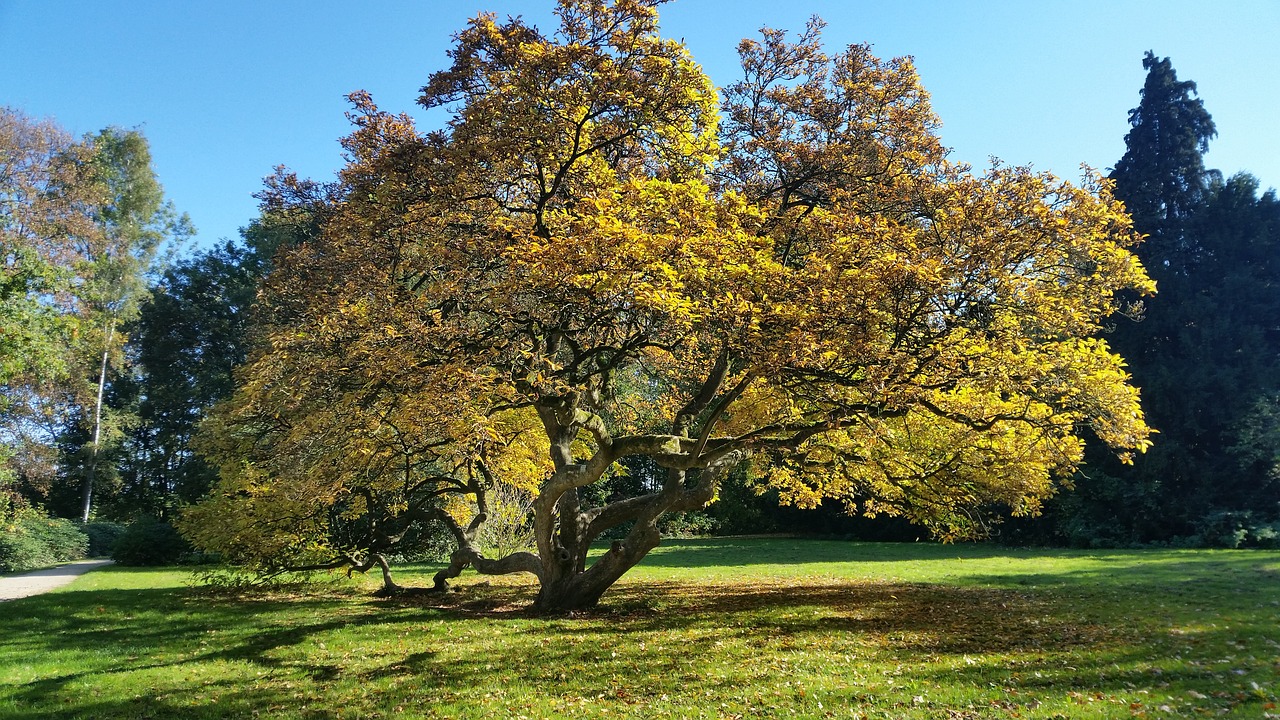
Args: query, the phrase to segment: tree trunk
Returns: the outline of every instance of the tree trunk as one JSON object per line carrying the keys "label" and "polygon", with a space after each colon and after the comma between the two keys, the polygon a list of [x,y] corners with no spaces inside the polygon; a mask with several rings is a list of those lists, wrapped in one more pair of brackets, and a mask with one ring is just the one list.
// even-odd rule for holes
{"label": "tree trunk", "polygon": [[101,361],[94,416],[93,435],[88,467],[82,483],[82,510],[81,519],[82,523],[87,523],[90,517],[93,487],[96,479],[96,472],[101,442],[101,419],[106,376],[110,349],[114,336],[114,323],[109,325]]}
{"label": "tree trunk", "polygon": [[404,591],[403,587],[394,582],[391,573],[390,566],[383,555],[376,553],[372,553],[370,559],[372,562],[378,565],[381,570],[384,586],[374,594],[381,597],[392,597]]}
{"label": "tree trunk", "polygon": [[541,587],[533,606],[536,612],[546,614],[560,614],[574,611],[594,608],[607,588],[583,588],[577,583],[573,582],[574,578],[555,584],[548,584]]}
{"label": "tree trunk", "polygon": [[[553,614],[593,608],[609,588],[661,542],[657,521],[665,512],[698,509],[710,502],[723,476],[743,459],[743,453],[735,452],[703,469],[695,487],[686,487],[686,470],[671,468],[661,493],[617,502],[607,508],[583,514],[576,501],[576,492],[570,502],[558,504],[556,543],[551,541],[553,525],[548,517],[543,519],[539,529],[549,537],[545,540],[540,536],[539,548],[551,548],[555,555],[541,557],[540,591],[533,606],[538,612]],[[587,567],[586,558],[591,541],[605,529],[632,519],[636,522],[624,540],[614,542],[609,550]]]}
{"label": "tree trunk", "polygon": [[[593,608],[608,589],[623,575],[642,560],[648,552],[660,544],[660,535],[654,522],[660,513],[654,513],[653,517],[637,523],[625,540],[614,542],[609,551],[599,558],[585,571],[564,573],[549,582],[543,582],[533,607],[539,612],[553,614]],[[584,562],[587,546],[584,542],[581,552],[582,558],[571,558],[567,562],[580,566]]]}

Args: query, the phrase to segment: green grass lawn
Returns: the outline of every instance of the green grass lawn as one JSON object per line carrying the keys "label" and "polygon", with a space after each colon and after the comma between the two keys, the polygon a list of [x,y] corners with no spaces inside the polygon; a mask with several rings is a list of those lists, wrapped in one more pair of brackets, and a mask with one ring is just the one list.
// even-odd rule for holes
{"label": "green grass lawn", "polygon": [[[979,718],[1280,717],[1280,553],[1243,551],[1024,551],[985,546],[857,543],[770,539],[668,541],[619,584],[596,611],[572,617],[537,618],[523,611],[534,590],[527,582],[465,575],[459,593],[392,600],[373,599],[374,578],[237,596],[191,588],[183,571],[114,568],[93,572],[58,593],[0,604],[0,718],[113,718],[688,717]],[[400,582],[428,585],[430,567],[402,568]]]}

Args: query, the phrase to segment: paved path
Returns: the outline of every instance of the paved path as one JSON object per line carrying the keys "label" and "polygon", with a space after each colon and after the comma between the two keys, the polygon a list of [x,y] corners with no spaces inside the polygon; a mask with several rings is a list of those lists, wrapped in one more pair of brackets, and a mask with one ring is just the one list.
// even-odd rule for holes
{"label": "paved path", "polygon": [[56,567],[23,574],[0,577],[0,602],[43,593],[70,583],[77,577],[89,571],[112,563],[112,560],[80,560]]}

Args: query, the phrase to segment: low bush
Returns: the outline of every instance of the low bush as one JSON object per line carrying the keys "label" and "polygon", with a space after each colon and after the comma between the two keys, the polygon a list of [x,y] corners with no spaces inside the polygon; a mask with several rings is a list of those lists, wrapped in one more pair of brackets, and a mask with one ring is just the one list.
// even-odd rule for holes
{"label": "low bush", "polygon": [[192,553],[193,548],[178,532],[173,526],[163,521],[150,517],[137,520],[126,528],[116,541],[111,556],[118,564],[129,566],[149,566],[178,564],[185,555]]}
{"label": "low bush", "polygon": [[27,508],[13,512],[6,522],[0,537],[0,571],[11,572],[31,570],[85,557],[89,541],[87,536],[73,521],[48,517],[33,509]]}
{"label": "low bush", "polygon": [[119,523],[106,521],[96,521],[84,524],[82,528],[89,540],[87,553],[88,557],[107,557],[111,556],[116,542],[126,529],[125,525]]}
{"label": "low bush", "polygon": [[659,528],[663,536],[675,538],[689,538],[709,535],[716,531],[718,527],[716,519],[711,517],[704,511],[691,511],[687,512],[678,512],[666,514],[659,519]]}
{"label": "low bush", "polygon": [[1268,525],[1262,525],[1254,527],[1251,531],[1251,536],[1257,547],[1265,549],[1280,549],[1280,522],[1276,522]]}
{"label": "low bush", "polygon": [[476,541],[483,550],[500,557],[519,551],[533,549],[537,543],[532,523],[534,495],[526,490],[498,485],[488,492],[488,520],[480,526]]}
{"label": "low bush", "polygon": [[1199,542],[1194,546],[1210,547],[1274,549],[1280,546],[1280,522],[1259,519],[1255,514],[1249,511],[1225,511],[1211,514],[1202,519],[1198,527],[1198,534],[1192,539]]}

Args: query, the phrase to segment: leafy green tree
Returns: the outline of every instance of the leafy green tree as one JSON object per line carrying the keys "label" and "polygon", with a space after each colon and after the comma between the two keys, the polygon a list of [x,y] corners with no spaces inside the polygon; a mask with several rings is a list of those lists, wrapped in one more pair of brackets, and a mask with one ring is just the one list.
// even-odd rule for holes
{"label": "leafy green tree", "polygon": [[88,431],[89,439],[67,466],[69,476],[78,476],[81,493],[80,520],[87,522],[91,514],[93,492],[104,447],[121,442],[131,418],[104,402],[110,376],[126,369],[124,325],[137,318],[141,305],[149,293],[149,276],[165,243],[183,239],[191,233],[189,221],[164,200],[163,190],[153,172],[148,144],[139,131],[108,128],[87,140],[93,151],[91,170],[100,198],[93,211],[98,231],[81,241],[79,271],[82,282],[77,292],[82,331],[75,357],[82,386],[73,389],[81,425]]}
{"label": "leafy green tree", "polygon": [[243,242],[227,242],[174,265],[165,272],[130,328],[130,344],[140,374],[131,379],[137,399],[136,423],[128,433],[119,471],[121,486],[118,502],[124,514],[167,517],[177,505],[196,501],[206,493],[215,473],[191,447],[197,426],[214,403],[229,396],[234,388],[233,371],[247,356],[249,323],[257,290],[278,244],[292,243],[299,228],[264,215],[242,231]]}
{"label": "leafy green tree", "polygon": [[[118,446],[131,417],[126,408],[137,393],[131,390],[124,328],[137,317],[163,244],[185,237],[190,224],[167,203],[152,170],[149,148],[140,132],[110,128],[76,141],[52,123],[32,121],[13,109],[0,111],[0,247],[4,263],[0,284],[0,428],[6,487],[13,482],[27,499],[38,502],[62,495],[63,513],[88,519],[99,472],[115,465],[105,456],[119,453]],[[78,502],[70,502],[54,480],[59,476],[78,490]]]}
{"label": "leafy green tree", "polygon": [[1149,413],[1160,418],[1163,448],[1152,455],[1165,463],[1165,482],[1184,523],[1189,520],[1196,534],[1215,525],[1214,516],[1256,514],[1259,521],[1280,518],[1280,485],[1267,465],[1256,465],[1250,457],[1280,451],[1280,444],[1267,449],[1263,434],[1245,438],[1269,414],[1266,408],[1280,392],[1280,284],[1280,207],[1273,190],[1259,196],[1257,179],[1242,174],[1209,187],[1204,204],[1188,223],[1188,233],[1201,249],[1201,257],[1183,276],[1166,280],[1169,295],[1153,302],[1150,315],[1163,355],[1142,357],[1146,364],[1134,370],[1139,382],[1148,379],[1152,389]]}
{"label": "leafy green tree", "polygon": [[[92,150],[50,121],[36,121],[11,108],[0,108],[0,490],[37,498],[47,492],[52,481],[54,464],[48,440],[61,418],[60,405],[52,400],[70,376],[66,348],[74,344],[80,328],[80,317],[75,311],[80,243],[97,231],[93,215],[97,194],[91,175]],[[12,485],[20,482],[21,492]]]}

